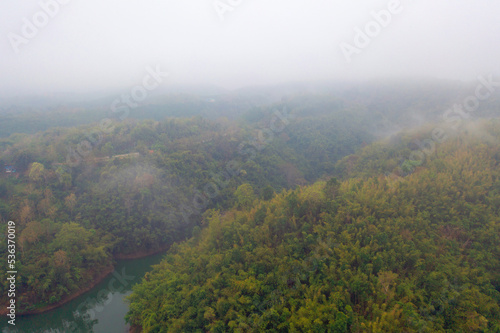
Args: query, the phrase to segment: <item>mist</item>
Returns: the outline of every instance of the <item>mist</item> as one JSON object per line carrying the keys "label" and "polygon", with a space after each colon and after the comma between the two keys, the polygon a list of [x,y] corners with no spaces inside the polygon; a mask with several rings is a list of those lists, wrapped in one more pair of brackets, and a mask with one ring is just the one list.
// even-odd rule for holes
{"label": "mist", "polygon": [[153,1],[111,0],[107,1],[47,0],[22,2],[7,0],[0,3],[0,97],[28,94],[79,93],[110,91],[129,88],[142,82],[149,66],[168,73],[161,88],[190,85],[204,85],[232,89],[250,86],[309,81],[374,80],[379,79],[425,77],[453,80],[472,81],[481,75],[496,74],[500,49],[498,42],[500,3],[495,1],[394,1],[302,1],[294,0],[262,1],[229,0]]}

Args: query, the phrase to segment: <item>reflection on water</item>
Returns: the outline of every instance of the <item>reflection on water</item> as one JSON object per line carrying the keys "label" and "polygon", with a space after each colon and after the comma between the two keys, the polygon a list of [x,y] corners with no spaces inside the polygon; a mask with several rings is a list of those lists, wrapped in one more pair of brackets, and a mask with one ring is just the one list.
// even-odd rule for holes
{"label": "reflection on water", "polygon": [[0,319],[0,325],[3,333],[11,332],[28,333],[88,333],[92,332],[99,333],[120,333],[129,332],[124,317],[128,310],[128,304],[124,302],[124,297],[130,294],[132,286],[141,280],[145,273],[151,270],[151,265],[158,264],[164,254],[158,254],[145,258],[119,261],[115,267],[115,271],[90,291],[54,310],[39,315],[21,316],[16,317],[16,326],[8,325],[6,315]]}

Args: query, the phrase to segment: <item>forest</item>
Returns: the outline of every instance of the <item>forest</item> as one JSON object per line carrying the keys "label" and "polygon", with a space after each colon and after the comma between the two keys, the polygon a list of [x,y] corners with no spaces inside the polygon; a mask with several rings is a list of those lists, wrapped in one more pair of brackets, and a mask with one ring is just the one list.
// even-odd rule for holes
{"label": "forest", "polygon": [[0,203],[0,333],[500,333],[500,0],[450,1],[420,0],[350,1],[250,0],[106,1],[37,0],[0,2]]}
{"label": "forest", "polygon": [[[500,185],[498,175],[500,125],[493,117],[499,101],[493,98],[476,111],[476,121],[443,120],[441,116],[455,95],[467,91],[467,86],[433,84],[407,85],[389,83],[385,85],[354,87],[325,87],[323,93],[293,93],[277,102],[272,96],[255,92],[230,95],[213,102],[211,98],[182,95],[160,98],[125,117],[100,111],[106,107],[72,105],[33,113],[31,109],[9,114],[0,139],[0,229],[7,234],[7,220],[17,221],[18,314],[36,313],[62,303],[111,271],[116,259],[138,257],[169,249],[163,263],[147,274],[131,296],[127,321],[146,332],[240,332],[269,331],[282,332],[499,331],[498,216]],[[0,304],[6,303],[7,272],[1,271]],[[7,247],[2,239],[0,253],[7,257]],[[445,133],[436,138],[436,127]]]}
{"label": "forest", "polygon": [[[241,184],[236,193],[236,202],[231,210],[210,209],[203,214],[202,227],[187,241],[173,246],[161,264],[145,276],[130,298],[131,305],[127,320],[149,332],[500,332],[500,214],[500,123],[496,120],[465,127],[461,133],[440,144],[424,161],[410,160],[400,162],[400,156],[408,146],[408,139],[403,137],[368,146],[337,163],[339,170],[349,169],[342,178],[332,178],[262,198],[244,196],[245,191],[254,192],[250,184]],[[429,138],[429,131],[424,129],[413,134]],[[410,170],[404,170],[408,161],[414,163]]]}
{"label": "forest", "polygon": [[[2,221],[17,220],[19,251],[18,261],[21,313],[30,313],[59,302],[78,291],[112,267],[114,259],[157,252],[191,236],[193,228],[199,224],[206,208],[228,209],[234,205],[236,188],[243,182],[251,184],[258,196],[303,184],[315,179],[338,160],[373,138],[359,127],[360,118],[353,118],[339,126],[339,121],[347,118],[346,111],[338,108],[314,118],[301,109],[302,96],[290,104],[294,120],[280,120],[273,114],[280,109],[283,117],[292,117],[285,104],[275,104],[253,110],[258,117],[243,116],[237,121],[222,117],[212,120],[199,116],[179,118],[168,117],[160,121],[133,119],[109,119],[111,125],[105,129],[97,123],[75,127],[57,127],[33,134],[14,134],[0,141],[0,165],[13,166],[16,173],[1,172],[0,181],[0,216]],[[261,141],[257,133],[270,130],[269,122],[274,119],[273,136]],[[207,188],[216,183],[216,195],[207,194]],[[327,135],[332,128],[339,130],[336,135]],[[1,288],[7,288],[7,281],[2,278]],[[7,224],[2,222],[2,231],[7,231]],[[229,174],[224,170],[230,166],[234,169]],[[335,104],[328,97],[324,103]],[[342,142],[342,149],[336,148],[338,142]],[[6,245],[0,251],[6,255]],[[200,192],[204,202],[199,203]]]}

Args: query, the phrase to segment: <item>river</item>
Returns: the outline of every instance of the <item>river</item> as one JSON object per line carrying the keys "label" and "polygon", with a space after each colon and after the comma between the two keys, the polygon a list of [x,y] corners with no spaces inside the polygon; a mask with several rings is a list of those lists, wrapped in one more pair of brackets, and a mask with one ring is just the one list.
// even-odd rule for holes
{"label": "river", "polygon": [[56,309],[38,315],[16,316],[16,326],[8,325],[6,316],[2,316],[0,323],[3,333],[13,332],[26,333],[120,333],[129,332],[124,318],[128,310],[128,305],[124,300],[125,296],[130,295],[132,286],[141,280],[145,273],[151,270],[151,266],[159,263],[165,253],[161,253],[143,258],[118,261],[114,272],[89,291]]}

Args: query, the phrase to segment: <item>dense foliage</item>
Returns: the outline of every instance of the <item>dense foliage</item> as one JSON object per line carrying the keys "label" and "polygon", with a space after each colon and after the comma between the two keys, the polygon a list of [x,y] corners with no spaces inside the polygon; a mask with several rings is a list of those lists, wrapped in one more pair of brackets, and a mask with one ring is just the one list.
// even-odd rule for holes
{"label": "dense foliage", "polygon": [[[0,170],[0,216],[2,232],[6,232],[6,221],[16,221],[19,252],[17,259],[20,313],[53,304],[84,288],[112,266],[113,258],[151,253],[191,236],[193,228],[200,223],[203,212],[210,208],[226,210],[240,201],[245,208],[251,202],[243,197],[270,197],[273,193],[315,180],[323,174],[325,167],[314,162],[313,157],[333,163],[360,146],[362,138],[371,139],[358,125],[359,117],[343,123],[343,135],[329,135],[329,128],[321,124],[333,124],[346,117],[347,111],[337,109],[311,119],[303,108],[297,109],[280,105],[259,108],[257,121],[233,121],[223,118],[211,121],[201,117],[185,118],[168,118],[161,121],[128,119],[123,121],[115,120],[104,128],[97,124],[72,128],[55,128],[33,135],[16,134],[0,141],[0,166],[13,165],[18,172],[8,174]],[[272,137],[259,138],[259,131],[267,129],[276,109],[282,110],[284,116],[295,112],[275,129]],[[343,149],[322,151],[323,147],[333,147],[337,141],[343,145]],[[3,271],[0,293],[5,297],[6,279]],[[242,183],[248,183],[250,187],[237,190]],[[7,246],[0,246],[0,253],[6,254]],[[213,183],[217,188],[213,194]]]}
{"label": "dense foliage", "polygon": [[[462,139],[456,132],[456,122],[446,124],[454,127],[447,139],[437,145],[437,149],[420,161],[412,159],[412,152],[417,151],[434,130],[398,134],[389,144],[376,144],[357,151],[381,136],[398,131],[414,122],[417,113],[421,122],[439,118],[449,103],[459,95],[467,95],[472,87],[446,84],[405,85],[389,83],[382,85],[324,85],[313,94],[289,93],[303,88],[283,87],[249,90],[203,97],[186,94],[157,95],[126,114],[111,112],[108,100],[61,105],[50,108],[12,106],[0,108],[0,230],[6,233],[6,221],[15,221],[18,251],[16,266],[18,273],[18,313],[41,309],[64,300],[85,288],[111,269],[115,258],[139,256],[154,252],[191,237],[199,237],[211,216],[207,211],[251,210],[257,200],[272,202],[274,195],[333,175],[343,181],[368,180],[385,174],[392,189],[403,178],[413,176],[435,156],[444,157],[442,148]],[[475,116],[493,116],[498,111],[498,98],[493,97],[475,111]],[[498,136],[498,126],[491,122],[485,131],[470,128],[468,133],[491,133],[485,142]],[[0,273],[0,304],[6,302],[6,271]],[[4,239],[0,241],[0,253],[6,257],[7,247]],[[265,218],[263,209],[258,218]]]}
{"label": "dense foliage", "polygon": [[[283,192],[265,200],[253,199],[245,195],[246,189],[238,190],[243,199],[230,211],[209,210],[204,215],[204,228],[195,232],[192,239],[172,247],[165,259],[137,285],[132,295],[128,321],[149,332],[500,332],[500,127],[497,121],[490,121],[462,131],[443,141],[421,161],[401,158],[409,151],[418,151],[404,136],[395,137],[391,143],[373,145],[342,161],[338,167],[349,174],[343,182],[335,179]],[[425,138],[426,131],[418,134]]]}

